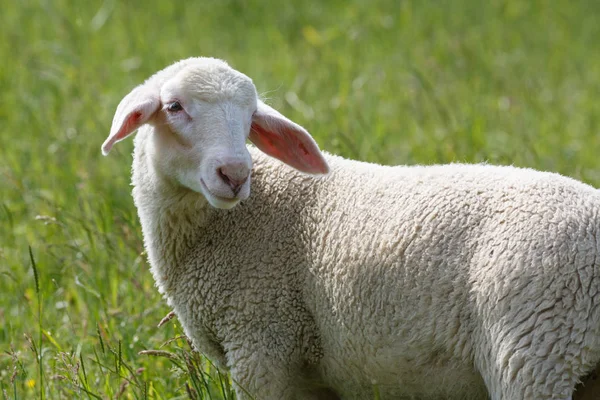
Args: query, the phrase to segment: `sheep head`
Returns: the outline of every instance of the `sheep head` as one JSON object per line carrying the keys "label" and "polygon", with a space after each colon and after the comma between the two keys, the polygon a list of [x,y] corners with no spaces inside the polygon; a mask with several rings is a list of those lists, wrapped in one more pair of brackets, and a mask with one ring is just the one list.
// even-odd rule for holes
{"label": "sheep head", "polygon": [[192,58],[175,63],[159,72],[125,96],[117,108],[109,135],[102,147],[103,154],[107,155],[114,144],[128,137],[139,128],[146,125],[151,128],[152,154],[153,162],[159,173],[171,178],[180,184],[203,195],[213,207],[230,209],[249,196],[252,161],[245,144],[247,138],[264,152],[303,172],[311,174],[328,174],[328,166],[315,142],[307,131],[258,99],[256,88],[250,78],[228,66],[225,62],[211,58]]}

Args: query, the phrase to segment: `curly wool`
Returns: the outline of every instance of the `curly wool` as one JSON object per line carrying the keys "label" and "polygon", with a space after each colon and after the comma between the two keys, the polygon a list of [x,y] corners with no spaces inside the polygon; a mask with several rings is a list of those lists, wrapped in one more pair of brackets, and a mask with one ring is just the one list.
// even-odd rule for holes
{"label": "curly wool", "polygon": [[344,399],[370,399],[376,391],[381,398],[462,399],[509,399],[534,399],[569,398],[577,381],[600,360],[600,277],[598,240],[600,193],[591,187],[559,175],[518,168],[460,164],[428,167],[379,166],[326,155],[332,173],[319,180],[300,173],[250,147],[254,164],[251,196],[231,211],[211,208],[202,195],[172,183],[154,170],[149,130],[142,129],[136,138],[133,178],[134,192],[154,279],[197,349],[222,366],[227,366],[238,383],[261,399],[313,398],[320,387],[328,387]]}

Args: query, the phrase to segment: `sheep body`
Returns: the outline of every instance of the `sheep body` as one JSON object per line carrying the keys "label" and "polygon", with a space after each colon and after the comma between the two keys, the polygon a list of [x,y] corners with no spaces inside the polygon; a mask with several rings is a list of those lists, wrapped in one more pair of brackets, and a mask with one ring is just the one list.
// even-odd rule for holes
{"label": "sheep body", "polygon": [[[327,156],[332,171],[329,177],[316,180],[301,174],[251,148],[254,163],[252,196],[234,210],[212,210],[196,193],[158,184],[149,189],[141,175],[147,172],[142,150],[147,135],[137,134],[134,191],[157,284],[175,310],[189,336],[201,351],[235,371],[234,377],[253,389],[264,388],[260,398],[274,398],[308,384],[305,379],[316,378],[345,398],[370,398],[375,386],[383,399],[396,397],[484,399],[486,383],[493,398],[568,398],[576,382],[599,360],[599,281],[597,229],[600,197],[596,189],[559,175],[509,167],[454,165],[423,167],[385,167]],[[280,383],[273,371],[281,371]]]}
{"label": "sheep body", "polygon": [[[252,80],[217,60],[200,58],[181,61],[159,72],[124,98],[118,108],[103,153],[137,129],[133,166],[133,190],[153,277],[197,349],[231,372],[240,398],[247,398],[246,390],[259,399],[372,398],[376,392],[383,398],[456,399],[527,399],[570,399],[576,383],[600,361],[600,245],[598,241],[600,194],[596,189],[560,175],[510,167],[453,164],[441,166],[387,167],[323,155],[305,130],[258,100]],[[298,172],[325,173],[331,167],[331,174],[319,179]],[[263,153],[276,157],[297,169],[290,168]],[[245,147],[246,137],[259,147]]]}

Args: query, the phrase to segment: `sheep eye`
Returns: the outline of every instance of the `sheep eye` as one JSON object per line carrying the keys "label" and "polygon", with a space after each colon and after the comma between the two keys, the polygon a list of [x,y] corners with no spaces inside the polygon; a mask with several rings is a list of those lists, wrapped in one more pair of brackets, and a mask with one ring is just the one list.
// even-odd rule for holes
{"label": "sheep eye", "polygon": [[183,110],[183,108],[179,102],[176,101],[168,105],[167,110],[167,111],[172,112],[177,112]]}

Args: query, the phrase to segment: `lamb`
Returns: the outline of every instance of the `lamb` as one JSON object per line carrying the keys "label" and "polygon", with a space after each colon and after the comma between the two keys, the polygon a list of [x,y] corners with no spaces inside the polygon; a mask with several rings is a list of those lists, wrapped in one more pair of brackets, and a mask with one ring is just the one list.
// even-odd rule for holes
{"label": "lamb", "polygon": [[456,399],[572,399],[575,386],[600,361],[600,192],[585,184],[557,174],[490,165],[384,166],[349,160],[322,152],[306,130],[259,100],[252,80],[220,60],[209,58],[189,58],[165,68],[134,89],[120,102],[102,151],[106,156],[114,144],[136,132],[133,166],[133,192],[154,280],[197,349],[232,374],[238,398],[274,399],[371,398],[376,391],[381,398]]}

